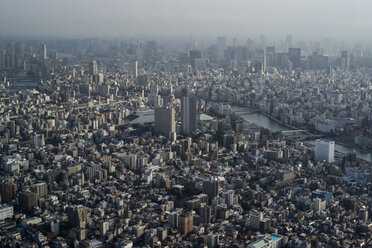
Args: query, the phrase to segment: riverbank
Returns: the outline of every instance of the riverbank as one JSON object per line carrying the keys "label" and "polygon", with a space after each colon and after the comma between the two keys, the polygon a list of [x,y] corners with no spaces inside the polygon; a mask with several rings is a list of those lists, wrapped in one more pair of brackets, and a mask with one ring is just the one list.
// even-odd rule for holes
{"label": "riverbank", "polygon": [[[279,120],[267,114],[262,111],[258,111],[254,108],[252,109],[248,107],[244,107],[235,105],[231,105],[233,112],[239,112],[236,116],[240,116],[243,119],[258,126],[265,128],[273,132],[277,132],[290,129],[291,130],[299,130],[295,127],[290,125],[285,124]],[[336,151],[344,154],[353,153],[354,147],[350,146],[350,144],[344,144],[343,142],[339,142],[336,137],[335,142],[335,149]],[[358,158],[366,161],[372,163],[372,152],[359,149],[356,149],[356,153]],[[311,142],[315,142],[315,139],[307,141]],[[253,114],[251,110],[254,110]],[[331,138],[334,139],[334,137]]]}

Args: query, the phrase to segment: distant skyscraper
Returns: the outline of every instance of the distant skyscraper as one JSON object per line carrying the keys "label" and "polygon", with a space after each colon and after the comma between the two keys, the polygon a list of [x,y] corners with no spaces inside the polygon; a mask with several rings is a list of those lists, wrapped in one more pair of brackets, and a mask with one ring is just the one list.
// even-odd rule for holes
{"label": "distant skyscraper", "polygon": [[315,160],[324,160],[328,162],[334,162],[335,160],[334,156],[335,146],[335,142],[333,141],[328,140],[324,139],[317,139],[316,141],[315,156]]}
{"label": "distant skyscraper", "polygon": [[97,62],[98,61],[94,60],[90,62],[89,65],[89,71],[90,75],[94,75],[93,76],[98,74],[98,67]]}
{"label": "distant skyscraper", "polygon": [[138,77],[138,63],[137,61],[134,61],[130,62],[130,70],[131,76],[132,74],[135,79]]}
{"label": "distant skyscraper", "polygon": [[0,70],[6,69],[5,68],[5,54],[4,50],[0,50]]}
{"label": "distant skyscraper", "polygon": [[45,43],[44,42],[41,46],[41,57],[44,59],[48,58],[47,57],[47,48]]}
{"label": "distant skyscraper", "polygon": [[286,40],[286,44],[287,48],[289,48],[293,47],[293,42],[292,35],[287,35]]}
{"label": "distant skyscraper", "polygon": [[16,68],[21,69],[24,67],[24,46],[23,42],[17,42],[15,46],[15,58]]}
{"label": "distant skyscraper", "polygon": [[345,71],[349,71],[350,67],[350,52],[345,50],[346,51],[342,51],[341,56],[341,69]]}
{"label": "distant skyscraper", "polygon": [[202,58],[202,54],[201,50],[191,50],[190,53],[190,63],[193,69],[195,69],[195,65],[196,59],[198,59]]}
{"label": "distant skyscraper", "polygon": [[196,99],[194,96],[188,97],[190,96],[184,96],[182,99],[181,107],[181,111],[182,117],[181,115],[182,123],[182,132],[187,135],[189,135],[195,132],[196,130],[196,117],[197,119],[196,112]]}
{"label": "distant skyscraper", "polygon": [[155,111],[155,132],[156,134],[160,134],[168,138],[170,138],[172,133],[176,132],[175,117],[175,108],[164,107],[162,108],[156,108]]}
{"label": "distant skyscraper", "polygon": [[259,43],[260,48],[265,49],[266,45],[266,38],[265,34],[261,34],[259,39],[260,43],[260,45]]}
{"label": "distant skyscraper", "polygon": [[288,56],[289,60],[293,63],[293,67],[296,68],[300,67],[301,65],[301,48],[289,48],[288,51]]}
{"label": "distant skyscraper", "polygon": [[218,37],[217,40],[217,58],[218,62],[222,61],[224,58],[224,51],[226,47],[226,37]]}

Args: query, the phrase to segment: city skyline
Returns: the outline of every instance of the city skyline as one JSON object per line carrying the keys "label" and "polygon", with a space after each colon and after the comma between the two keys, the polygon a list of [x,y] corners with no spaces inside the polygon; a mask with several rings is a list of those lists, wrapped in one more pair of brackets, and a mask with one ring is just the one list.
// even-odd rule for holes
{"label": "city skyline", "polygon": [[191,34],[195,37],[214,37],[220,35],[233,36],[238,38],[262,34],[278,39],[285,34],[291,34],[301,39],[318,39],[327,38],[354,41],[366,42],[372,39],[368,31],[372,26],[372,20],[368,11],[372,5],[368,0],[360,0],[358,5],[351,1],[346,0],[338,1],[302,1],[289,0],[275,1],[271,0],[263,1],[245,1],[239,0],[227,1],[176,1],[165,0],[147,1],[142,0],[132,1],[89,1],[85,0],[77,1],[47,1],[43,0],[29,1],[20,0],[16,1],[4,0],[0,12],[0,36],[65,37],[81,38],[90,37],[110,38],[131,37],[187,37]]}

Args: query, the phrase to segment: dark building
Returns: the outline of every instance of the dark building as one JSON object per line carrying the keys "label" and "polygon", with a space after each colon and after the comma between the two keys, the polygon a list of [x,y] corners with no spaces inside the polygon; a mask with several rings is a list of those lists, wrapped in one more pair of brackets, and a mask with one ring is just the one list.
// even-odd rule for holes
{"label": "dark building", "polygon": [[37,196],[35,193],[28,191],[24,191],[20,193],[18,197],[19,205],[24,210],[29,212],[30,211],[36,206],[37,200]]}
{"label": "dark building", "polygon": [[293,63],[293,67],[296,68],[300,67],[301,65],[301,48],[289,48],[288,50],[288,54],[289,60]]}

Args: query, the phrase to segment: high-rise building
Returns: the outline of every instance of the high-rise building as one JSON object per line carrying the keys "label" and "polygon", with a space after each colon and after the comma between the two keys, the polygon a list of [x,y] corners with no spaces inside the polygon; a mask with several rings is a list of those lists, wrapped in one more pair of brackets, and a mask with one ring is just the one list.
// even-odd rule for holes
{"label": "high-rise building", "polygon": [[189,135],[195,132],[196,130],[197,123],[196,118],[197,118],[196,113],[196,99],[194,96],[190,97],[185,95],[182,99],[181,108],[182,130],[183,134]]}
{"label": "high-rise building", "polygon": [[161,108],[156,108],[155,111],[155,132],[156,134],[160,134],[168,138],[170,138],[171,134],[172,133],[176,132],[175,115],[175,108],[163,107]]}
{"label": "high-rise building", "polygon": [[94,76],[98,74],[98,67],[97,62],[98,61],[94,60],[90,62],[89,65],[89,71],[90,75],[93,75]]}
{"label": "high-rise building", "polygon": [[201,50],[191,50],[189,54],[190,54],[190,63],[193,69],[195,69],[196,61],[196,59],[198,59],[202,58],[202,54]]}
{"label": "high-rise building", "polygon": [[208,234],[208,237],[207,242],[208,248],[213,248],[218,247],[218,243],[219,239],[218,234],[216,234],[210,233],[212,234]]}
{"label": "high-rise building", "polygon": [[292,35],[287,35],[286,38],[286,44],[287,48],[291,48],[293,46],[293,42]]}
{"label": "high-rise building", "polygon": [[73,206],[69,206],[67,209],[68,219],[69,225],[71,228],[76,227],[81,228],[85,228],[87,221],[87,211],[85,207],[81,205],[75,205]]}
{"label": "high-rise building", "polygon": [[37,200],[37,196],[35,193],[28,191],[24,191],[20,193],[18,197],[19,206],[26,211],[30,211],[36,206]]}
{"label": "high-rise building", "polygon": [[172,212],[168,214],[168,221],[169,225],[173,228],[178,228],[179,218],[179,216],[177,212]]}
{"label": "high-rise building", "polygon": [[289,60],[293,63],[293,67],[296,68],[300,67],[301,65],[301,48],[289,48],[288,51],[288,56]]}
{"label": "high-rise building", "polygon": [[6,178],[8,179],[4,179],[0,184],[0,188],[1,200],[2,203],[6,203],[16,198],[17,188],[17,184],[14,183],[14,179]]}
{"label": "high-rise building", "polygon": [[328,140],[324,139],[317,139],[316,141],[315,156],[315,160],[324,160],[328,162],[334,162],[335,160],[334,156],[335,146],[335,142],[333,141]]}
{"label": "high-rise building", "polygon": [[191,213],[184,213],[179,216],[179,230],[182,234],[186,234],[192,231],[193,227],[193,217]]}
{"label": "high-rise building", "polygon": [[5,68],[5,54],[4,50],[0,50],[0,70],[4,70]]}
{"label": "high-rise building", "polygon": [[18,69],[22,69],[24,66],[24,46],[23,42],[17,42],[15,46],[15,58],[16,68]]}
{"label": "high-rise building", "polygon": [[218,37],[217,40],[217,61],[219,62],[223,60],[224,58],[224,51],[226,47],[226,37]]}
{"label": "high-rise building", "polygon": [[42,43],[41,48],[41,58],[46,59],[47,57],[47,48],[45,43]]}
{"label": "high-rise building", "polygon": [[136,61],[131,61],[130,64],[130,73],[134,78],[135,80],[138,76],[138,62]]}
{"label": "high-rise building", "polygon": [[319,198],[313,198],[311,204],[312,209],[316,212],[324,210],[326,207],[326,201]]}
{"label": "high-rise building", "polygon": [[211,223],[212,213],[212,208],[209,206],[205,206],[201,208],[200,209],[200,215],[202,223],[206,224]]}
{"label": "high-rise building", "polygon": [[251,210],[250,217],[250,227],[255,230],[258,230],[260,227],[260,223],[263,219],[263,214],[262,212],[252,211]]}
{"label": "high-rise building", "polygon": [[341,52],[341,69],[345,71],[349,71],[350,67],[350,52],[346,50],[345,50]]}
{"label": "high-rise building", "polygon": [[33,184],[31,188],[34,193],[38,196],[38,198],[44,197],[44,196],[48,195],[48,188],[46,183],[44,182],[41,183]]}
{"label": "high-rise building", "polygon": [[208,180],[204,180],[203,183],[202,189],[203,193],[207,194],[209,199],[210,200],[211,200],[216,196],[218,195],[219,191],[219,181],[215,178],[209,178]]}

